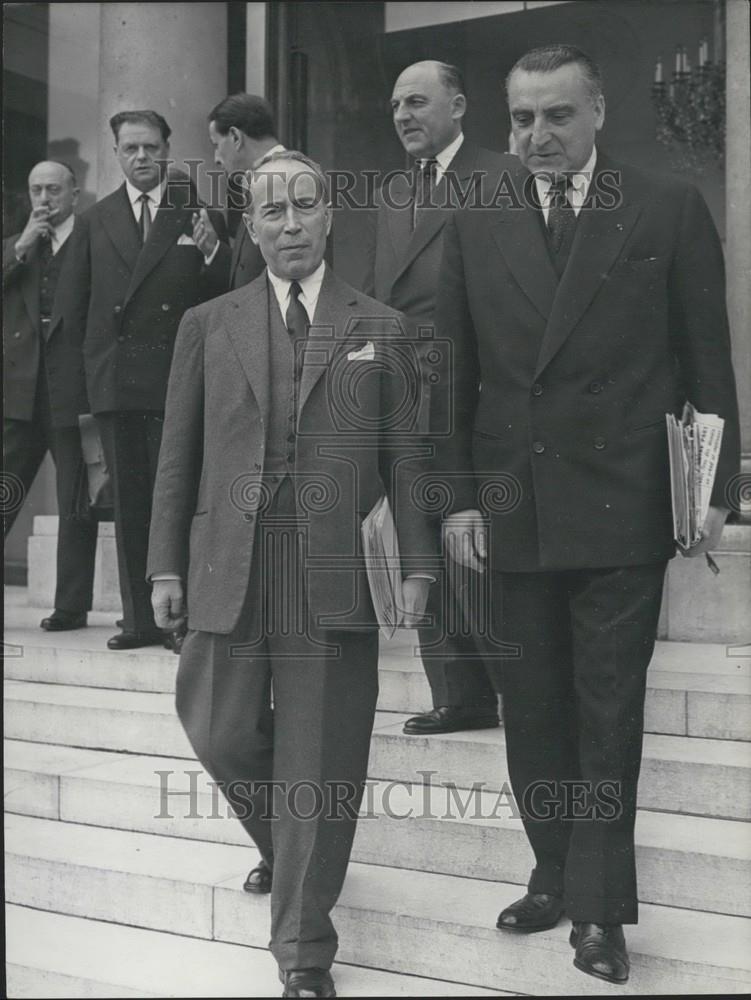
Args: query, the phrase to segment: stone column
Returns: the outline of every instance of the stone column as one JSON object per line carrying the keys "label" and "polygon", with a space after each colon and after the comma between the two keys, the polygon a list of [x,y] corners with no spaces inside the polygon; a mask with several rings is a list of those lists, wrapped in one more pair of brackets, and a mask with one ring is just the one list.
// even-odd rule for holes
{"label": "stone column", "polygon": [[122,182],[121,172],[112,150],[114,140],[106,122],[116,111],[128,109],[152,109],[163,115],[172,128],[171,155],[178,169],[185,159],[203,159],[205,166],[199,172],[199,192],[207,200],[211,192],[204,168],[214,169],[212,148],[207,136],[207,115],[213,106],[227,94],[227,21],[225,4],[208,2],[175,3],[171,2],[105,3],[101,4],[100,74],[99,198],[113,190]]}
{"label": "stone column", "polygon": [[742,442],[746,471],[751,460],[751,227],[749,223],[749,193],[751,189],[751,106],[749,82],[751,71],[749,39],[749,6],[747,0],[727,0],[726,8],[727,42],[727,102],[726,187],[727,221],[726,246],[728,281],[728,304],[733,345],[734,362],[740,402]]}

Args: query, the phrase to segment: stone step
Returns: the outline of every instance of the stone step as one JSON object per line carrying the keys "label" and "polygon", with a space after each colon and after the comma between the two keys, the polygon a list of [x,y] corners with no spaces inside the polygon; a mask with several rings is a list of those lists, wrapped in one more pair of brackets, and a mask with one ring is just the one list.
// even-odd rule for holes
{"label": "stone step", "polygon": [[[638,803],[641,809],[743,820],[751,819],[751,746],[748,742],[707,739],[646,733],[644,739]],[[369,777],[412,783],[429,781],[453,784],[460,788],[476,787],[484,791],[510,793],[503,731],[498,729],[423,737],[407,736],[402,733],[403,717],[393,716],[395,724],[379,726],[374,732],[369,765]]]}
{"label": "stone step", "polygon": [[[5,682],[5,736],[12,739],[163,756],[193,758],[192,750],[175,714],[172,695],[13,681]],[[747,742],[645,734],[639,805],[648,809],[734,819],[751,819],[751,744]],[[404,716],[378,712],[371,747],[369,776],[413,784],[430,780],[471,788],[476,784],[485,791],[498,792],[508,788],[503,729],[425,737],[404,736],[402,730]]]}
{"label": "stone step", "polygon": [[[10,812],[89,825],[237,845],[247,844],[247,835],[217,793],[213,783],[197,764],[180,759],[107,753],[8,740],[5,744],[5,809]],[[465,793],[439,786],[404,785],[372,780],[367,787],[352,858],[361,862],[519,884],[525,884],[534,861],[512,800],[492,793]],[[640,896],[645,902],[747,916],[751,915],[751,839],[748,825],[735,821],[640,811],[636,833]]]}
{"label": "stone step", "polygon": [[[18,1000],[45,997],[142,997],[269,997],[281,995],[275,960],[266,949],[188,937],[10,905],[6,914],[6,954],[8,995]],[[462,985],[338,963],[332,968],[340,996],[386,997],[461,996],[465,989]],[[497,991],[474,989],[475,995],[497,995]]]}
{"label": "stone step", "polygon": [[[659,642],[648,675],[645,727],[648,732],[722,739],[751,740],[751,649],[716,644]],[[117,653],[106,649],[106,640],[115,632],[114,623],[63,633],[45,633],[38,628],[39,610],[11,607],[6,624],[6,678],[17,680],[163,693],[173,692],[178,659],[173,653],[156,646]],[[381,646],[379,709],[413,714],[431,707],[430,692],[420,658],[416,633],[410,630]]]}
{"label": "stone step", "polygon": [[[48,911],[228,943],[265,947],[268,935],[268,897],[252,897],[242,891],[241,882],[257,855],[249,848],[112,830],[8,814],[6,822],[6,901]],[[545,995],[623,995],[623,991],[574,970],[565,922],[550,932],[529,936],[503,935],[493,928],[498,911],[520,894],[516,885],[353,863],[334,915],[340,937],[340,961],[497,990]],[[643,904],[639,924],[626,930],[633,964],[628,994],[642,995],[746,992],[751,986],[751,924],[742,918]]]}

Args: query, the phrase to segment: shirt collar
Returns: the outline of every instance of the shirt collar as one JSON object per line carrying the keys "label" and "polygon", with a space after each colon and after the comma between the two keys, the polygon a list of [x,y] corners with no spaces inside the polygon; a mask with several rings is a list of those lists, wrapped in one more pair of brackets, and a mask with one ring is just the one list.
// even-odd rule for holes
{"label": "shirt collar", "polygon": [[72,231],[75,221],[75,217],[72,212],[63,222],[53,228],[51,236],[51,242],[53,254],[66,242]]}
{"label": "shirt collar", "polygon": [[278,143],[267,150],[254,161],[250,169],[254,170],[257,166],[265,157],[275,153],[287,151],[287,147],[280,143]]}
{"label": "shirt collar", "polygon": [[153,204],[155,209],[160,205],[167,185],[167,179],[163,178],[158,185],[146,192],[143,192],[126,179],[126,188],[129,199],[135,213],[140,214],[140,205],[139,200],[144,193],[148,195]]}
{"label": "shirt collar", "polygon": [[[301,289],[300,300],[305,308],[310,322],[313,322],[318,299],[325,272],[325,261],[321,261],[317,269],[303,279],[297,279]],[[273,289],[283,316],[285,315],[289,304],[289,292],[292,280],[279,277],[267,268],[268,277]]]}
{"label": "shirt collar", "polygon": [[435,157],[439,168],[442,173],[446,171],[463,143],[464,139],[463,133],[461,131],[458,136],[447,146],[440,152]]}
{"label": "shirt collar", "polygon": [[[586,198],[596,164],[597,156],[597,150],[594,145],[591,154],[587,162],[579,171],[566,175],[575,191],[578,205],[582,205]],[[541,205],[546,205],[551,185],[551,177],[546,174],[536,174],[535,181]]]}

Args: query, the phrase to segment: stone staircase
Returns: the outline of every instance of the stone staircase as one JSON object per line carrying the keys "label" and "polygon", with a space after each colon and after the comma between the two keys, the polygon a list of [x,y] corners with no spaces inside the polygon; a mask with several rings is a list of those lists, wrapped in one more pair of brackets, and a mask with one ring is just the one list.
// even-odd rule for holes
{"label": "stone staircase", "polygon": [[[641,923],[626,930],[633,970],[626,990],[586,977],[573,968],[566,922],[551,932],[525,937],[502,935],[494,927],[499,909],[519,896],[532,861],[508,786],[502,730],[423,738],[405,737],[400,730],[405,714],[429,707],[428,689],[414,649],[414,634],[407,631],[382,647],[380,700],[371,753],[370,778],[348,878],[335,917],[341,940],[336,982],[340,996],[563,995],[744,993],[751,981],[751,646],[660,641],[650,670],[637,836]],[[176,656],[156,648],[114,654],[104,648],[116,614],[92,613],[88,630],[52,636],[37,629],[44,610],[28,606],[26,591],[6,591],[5,790],[8,996],[17,997],[275,996],[280,992],[275,965],[268,951],[268,898],[243,894],[242,881],[257,856],[194,757],[172,708]]]}

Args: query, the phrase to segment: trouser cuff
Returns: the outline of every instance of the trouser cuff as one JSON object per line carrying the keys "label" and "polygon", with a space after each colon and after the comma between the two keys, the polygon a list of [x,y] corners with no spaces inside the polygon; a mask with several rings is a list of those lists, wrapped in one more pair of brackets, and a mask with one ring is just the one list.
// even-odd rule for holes
{"label": "trouser cuff", "polygon": [[581,896],[566,894],[565,899],[565,908],[567,916],[573,921],[608,925],[619,924],[638,924],[638,901],[632,897],[601,897]]}
{"label": "trouser cuff", "polygon": [[332,967],[337,948],[337,942],[327,942],[293,943],[287,942],[277,947],[272,940],[270,944],[270,949],[281,971],[287,971],[299,969],[318,968],[327,970]]}

